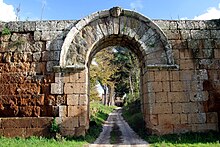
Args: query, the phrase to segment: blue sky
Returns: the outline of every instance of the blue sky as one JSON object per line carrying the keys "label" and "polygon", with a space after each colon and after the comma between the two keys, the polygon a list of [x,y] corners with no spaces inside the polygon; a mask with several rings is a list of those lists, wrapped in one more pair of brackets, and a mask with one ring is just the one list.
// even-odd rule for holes
{"label": "blue sky", "polygon": [[[79,19],[84,17],[94,12],[110,8],[114,6],[121,6],[122,8],[134,10],[139,12],[152,19],[205,19],[220,18],[220,0],[0,0],[0,20],[8,21],[15,19],[16,12],[16,8],[20,7],[20,11],[18,14],[21,20],[41,20],[41,16],[43,20],[68,20]],[[5,15],[2,18],[1,15]],[[7,18],[9,20],[3,20]],[[7,13],[4,12],[7,11]]]}

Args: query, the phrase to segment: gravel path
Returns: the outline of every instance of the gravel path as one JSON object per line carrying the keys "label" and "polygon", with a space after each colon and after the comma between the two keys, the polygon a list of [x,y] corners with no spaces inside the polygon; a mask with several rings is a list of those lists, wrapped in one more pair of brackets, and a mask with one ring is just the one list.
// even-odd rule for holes
{"label": "gravel path", "polygon": [[[117,108],[116,110],[109,114],[109,116],[107,120],[103,126],[103,130],[102,132],[93,144],[90,144],[89,147],[128,147],[146,147],[150,145],[145,141],[140,138],[130,127],[125,121],[121,115],[122,114],[122,110],[121,108]],[[118,126],[120,131],[121,131],[122,136],[120,138],[120,143],[116,144],[110,144],[110,134],[114,125],[116,125]]]}

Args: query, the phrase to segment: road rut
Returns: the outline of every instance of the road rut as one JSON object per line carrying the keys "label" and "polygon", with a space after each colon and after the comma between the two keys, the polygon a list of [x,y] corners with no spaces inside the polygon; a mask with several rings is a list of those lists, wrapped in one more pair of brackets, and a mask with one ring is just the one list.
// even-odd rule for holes
{"label": "road rut", "polygon": [[[103,130],[99,136],[94,143],[89,145],[89,147],[122,147],[120,146],[127,147],[146,147],[150,144],[140,138],[130,127],[126,121],[123,118],[121,114],[122,114],[122,109],[120,108],[118,108],[111,113],[110,113],[108,118],[106,122],[105,122],[103,126]],[[118,126],[120,131],[121,131],[120,142],[116,144],[110,144],[110,139],[111,135],[110,135],[114,125],[116,125]]]}

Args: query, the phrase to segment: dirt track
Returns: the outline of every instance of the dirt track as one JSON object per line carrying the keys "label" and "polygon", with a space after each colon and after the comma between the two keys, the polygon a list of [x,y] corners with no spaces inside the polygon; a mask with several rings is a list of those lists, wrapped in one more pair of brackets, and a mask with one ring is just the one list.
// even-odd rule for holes
{"label": "dirt track", "polygon": [[[121,117],[122,111],[120,107],[113,112],[111,113],[110,114],[107,120],[103,126],[103,130],[101,134],[99,136],[94,143],[89,145],[91,147],[122,147],[120,146],[129,147],[145,147],[150,145],[145,141],[140,138],[130,127],[125,121],[122,116]],[[121,136],[117,139],[117,144],[110,144],[110,134],[113,128],[113,126],[118,126],[119,129],[121,133],[120,132]]]}

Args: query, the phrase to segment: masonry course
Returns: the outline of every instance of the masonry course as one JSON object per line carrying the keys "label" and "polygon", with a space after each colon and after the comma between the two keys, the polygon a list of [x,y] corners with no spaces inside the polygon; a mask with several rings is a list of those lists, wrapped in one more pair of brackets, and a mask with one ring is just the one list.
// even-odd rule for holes
{"label": "masonry course", "polygon": [[219,93],[220,85],[219,81],[220,37],[220,20],[199,21],[191,20],[151,20],[135,12],[121,9],[115,10],[111,9],[94,14],[81,20],[49,21],[0,22],[0,33],[6,29],[10,30],[10,34],[5,34],[1,33],[0,40],[0,134],[4,136],[11,137],[19,136],[28,137],[33,135],[40,136],[49,136],[49,127],[54,116],[61,128],[61,134],[64,136],[73,136],[84,135],[89,126],[89,116],[88,77],[88,67],[90,62],[95,53],[106,47],[113,45],[118,45],[129,48],[138,56],[142,73],[140,78],[141,80],[141,90],[142,110],[148,132],[154,134],[180,133],[192,131],[198,132],[212,130],[218,131],[219,127],[220,105]]}

